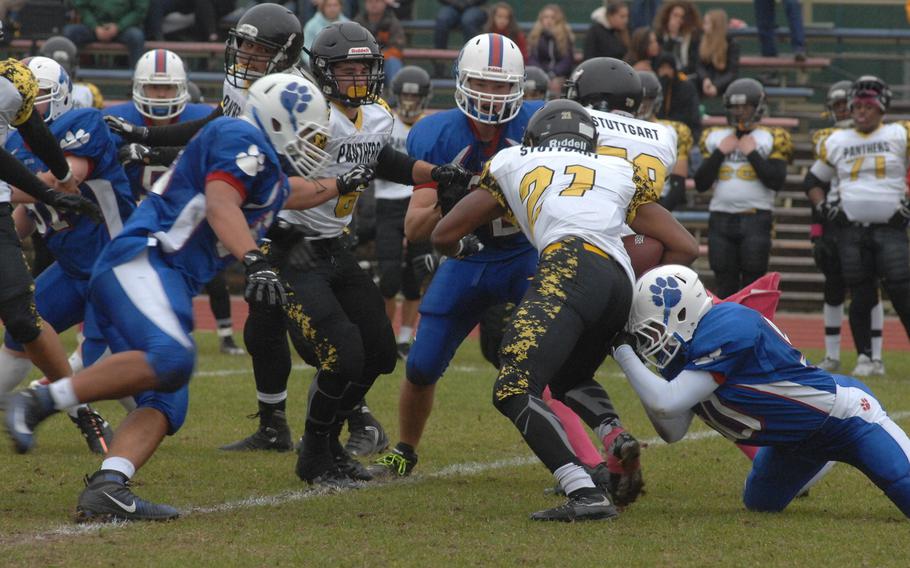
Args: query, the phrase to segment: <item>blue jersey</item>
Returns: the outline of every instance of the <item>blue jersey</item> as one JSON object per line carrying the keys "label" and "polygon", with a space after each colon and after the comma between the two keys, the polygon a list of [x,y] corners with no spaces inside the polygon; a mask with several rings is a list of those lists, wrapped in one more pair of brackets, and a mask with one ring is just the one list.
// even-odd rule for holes
{"label": "blue jersey", "polygon": [[222,246],[206,218],[205,183],[215,180],[225,181],[236,189],[243,198],[241,208],[254,240],[259,241],[288,197],[289,187],[287,178],[281,171],[278,156],[264,134],[252,124],[240,119],[220,117],[207,124],[189,143],[166,174],[157,181],[152,190],[126,224],[122,232],[105,250],[95,269],[96,274],[131,260],[147,246],[158,246],[164,254],[165,262],[182,274],[191,290],[197,292],[218,273],[234,261],[234,257]]}
{"label": "blue jersey", "polygon": [[[137,201],[148,193],[156,180],[167,171],[167,166],[152,165],[148,166],[134,162],[125,167],[126,172],[134,198]],[[140,113],[133,102],[127,102],[105,108],[105,114],[122,118],[132,124],[150,126],[152,122]],[[184,110],[172,123],[180,123],[205,118],[213,112],[213,107],[203,104],[187,104]],[[119,136],[113,135],[118,146],[122,146],[124,142]]]}
{"label": "blue jersey", "polygon": [[714,306],[700,321],[692,339],[685,347],[683,369],[710,372],[719,386],[706,401],[701,402],[693,409],[705,422],[725,436],[745,444],[760,445],[793,443],[804,440],[824,424],[833,408],[837,388],[834,375],[808,364],[805,358],[773,324],[756,311],[738,304],[721,303]]}
{"label": "blue jersey", "polygon": [[[49,124],[50,131],[59,142],[65,154],[87,159],[90,169],[87,178],[79,187],[82,195],[98,204],[104,216],[104,224],[98,224],[87,218],[73,214],[62,214],[42,203],[29,204],[28,210],[35,222],[37,230],[44,236],[49,249],[54,255],[67,275],[76,278],[87,279],[91,273],[92,266],[103,248],[121,229],[135,207],[124,171],[117,159],[117,146],[99,111],[92,108],[70,110]],[[7,139],[6,148],[33,172],[47,171],[48,167],[28,148],[19,133],[15,132]]]}
{"label": "blue jersey", "polygon": [[[495,138],[489,143],[479,142],[473,123],[458,109],[451,109],[428,116],[417,122],[408,135],[407,148],[409,156],[435,164],[459,163],[467,170],[478,174],[482,171],[484,163],[493,157],[500,149],[519,144],[531,116],[544,105],[542,101],[523,102],[517,116],[500,127]],[[533,248],[519,229],[500,218],[475,232],[485,244],[485,250],[464,259],[468,261],[487,262],[510,258]]]}

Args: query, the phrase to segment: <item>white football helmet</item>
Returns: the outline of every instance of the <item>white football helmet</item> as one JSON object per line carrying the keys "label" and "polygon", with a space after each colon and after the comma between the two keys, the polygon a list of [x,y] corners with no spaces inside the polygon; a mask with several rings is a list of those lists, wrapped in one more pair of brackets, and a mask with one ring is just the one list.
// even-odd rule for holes
{"label": "white football helmet", "polygon": [[[143,54],[137,63],[134,71],[132,96],[135,107],[144,116],[151,119],[169,119],[179,116],[183,111],[189,99],[187,84],[187,76],[182,59],[174,52],[163,49],[154,49]],[[169,97],[160,97],[150,96],[146,91],[146,87],[152,85],[172,86],[176,88],[174,95]]]}
{"label": "white football helmet", "polygon": [[665,265],[651,269],[639,278],[635,285],[630,316],[626,329],[635,336],[637,341],[637,352],[649,362],[659,369],[666,367],[678,353],[681,346],[692,338],[699,321],[711,309],[713,302],[694,270],[681,265]]}
{"label": "white football helmet", "polygon": [[[455,100],[460,110],[472,119],[488,124],[501,124],[512,120],[520,110],[524,92],[525,70],[523,55],[513,41],[499,34],[488,33],[476,36],[467,42],[460,52],[455,64],[456,87]],[[511,88],[507,94],[490,94],[469,86],[469,79],[476,79],[508,83]]]}
{"label": "white football helmet", "polygon": [[325,150],[328,140],[329,106],[318,87],[305,78],[287,73],[273,73],[256,80],[249,89],[247,103],[243,117],[255,125],[266,134],[277,152],[284,157],[300,176],[309,177],[316,175],[329,160],[330,156]]}
{"label": "white football helmet", "polygon": [[62,66],[52,59],[45,57],[38,56],[27,59],[27,66],[35,77],[40,91],[45,91],[35,98],[34,104],[37,105],[49,102],[49,106],[43,117],[45,122],[52,121],[71,109],[73,105],[72,84],[70,77]]}

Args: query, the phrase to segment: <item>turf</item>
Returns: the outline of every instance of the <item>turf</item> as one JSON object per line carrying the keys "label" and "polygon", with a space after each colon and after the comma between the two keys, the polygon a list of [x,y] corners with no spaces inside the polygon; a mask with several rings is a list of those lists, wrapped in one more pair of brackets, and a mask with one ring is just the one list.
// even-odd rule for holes
{"label": "turf", "polygon": [[[700,435],[672,446],[652,443],[643,453],[647,493],[615,521],[583,524],[535,524],[526,519],[529,512],[560,503],[543,492],[553,479],[531,456],[514,427],[490,405],[493,370],[484,361],[474,340],[463,346],[438,390],[437,403],[419,452],[420,462],[411,479],[330,495],[308,488],[294,476],[294,453],[227,454],[215,448],[251,433],[257,424],[245,416],[256,410],[249,358],[218,355],[214,334],[201,333],[197,375],[192,382],[189,418],[179,434],[166,442],[135,478],[137,495],[174,505],[187,513],[171,523],[78,527],[69,520],[84,476],[99,465],[66,417],[55,417],[39,429],[39,448],[27,456],[15,455],[7,443],[0,450],[0,565],[167,565],[426,566],[430,565],[489,566],[814,566],[835,562],[850,566],[910,566],[910,524],[873,484],[851,467],[840,465],[805,497],[780,514],[747,513],[739,496],[750,463],[729,442],[712,435],[698,422],[692,430]],[[910,428],[910,354],[887,353],[888,376],[867,381],[904,429]],[[627,426],[641,439],[657,438],[632,391],[610,361],[597,375],[613,396]],[[368,400],[395,439],[398,385],[403,373],[401,364],[394,374],[380,379]],[[297,361],[290,387],[289,419],[296,435],[302,425],[305,395],[312,372]],[[116,402],[98,406],[114,424],[125,414]]]}

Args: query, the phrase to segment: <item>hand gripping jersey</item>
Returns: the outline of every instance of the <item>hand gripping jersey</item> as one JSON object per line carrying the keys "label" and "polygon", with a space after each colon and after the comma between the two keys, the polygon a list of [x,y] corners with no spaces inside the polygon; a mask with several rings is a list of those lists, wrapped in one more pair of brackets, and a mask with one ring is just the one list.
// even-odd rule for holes
{"label": "hand gripping jersey", "polygon": [[281,171],[278,157],[263,133],[246,121],[221,116],[208,124],[195,136],[126,223],[123,230],[104,251],[96,266],[95,273],[111,269],[132,259],[148,246],[160,247],[166,263],[180,272],[194,293],[236,259],[221,245],[206,218],[205,186],[208,181],[221,180],[233,186],[243,198],[241,209],[249,227],[251,236],[257,241],[264,235],[289,193],[287,178]]}
{"label": "hand gripping jersey", "polygon": [[[23,123],[29,118],[34,107],[34,100],[38,93],[38,85],[31,71],[24,65],[14,59],[0,60],[0,144],[5,142],[11,126],[15,127]],[[0,180],[0,203],[6,203],[10,201],[11,193],[8,185]]]}
{"label": "hand gripping jersey", "polygon": [[640,174],[640,169],[623,159],[562,148],[532,148],[518,146],[501,150],[486,166],[480,180],[480,188],[490,192],[517,222],[523,232],[540,253],[549,244],[574,236],[598,247],[622,265],[633,282],[635,278],[628,255],[621,240],[624,223],[633,220],[638,207],[644,203],[656,201],[658,197],[651,183]]}
{"label": "hand gripping jersey", "polygon": [[[147,166],[136,162],[129,164],[125,169],[135,201],[139,200],[149,192],[157,179],[166,172],[168,168],[164,166],[154,165]],[[105,114],[122,118],[132,124],[150,126],[151,120],[141,115],[133,102],[126,102],[106,108]],[[203,118],[212,113],[212,107],[204,104],[187,104],[184,110],[172,123],[180,123]],[[123,141],[115,135],[114,138],[118,145],[123,145]]]}
{"label": "hand gripping jersey", "polygon": [[[752,210],[772,210],[775,192],[763,185],[747,158],[738,149],[726,156],[720,169],[709,206],[710,212],[739,213]],[[793,153],[793,146],[789,133],[781,128],[758,127],[749,133],[755,138],[758,153],[764,158],[791,161]],[[702,154],[709,157],[723,139],[735,132],[733,127],[714,127],[708,129],[703,133],[700,143]]]}
{"label": "hand gripping jersey", "polygon": [[[67,276],[88,280],[93,265],[106,244],[121,231],[123,224],[135,209],[128,182],[117,158],[117,149],[113,138],[102,117],[102,113],[96,109],[74,109],[62,115],[48,125],[65,154],[89,159],[90,170],[86,180],[78,187],[83,196],[99,205],[104,217],[104,224],[98,224],[80,215],[59,213],[54,208],[41,203],[27,205],[29,215],[33,218],[37,229],[45,238],[48,246]],[[30,151],[19,133],[15,131],[6,143],[6,148],[33,172],[47,171],[47,166]]]}
{"label": "hand gripping jersey", "polygon": [[[376,199],[386,199],[390,200],[405,199],[410,197],[413,190],[412,186],[404,185],[381,179],[376,179],[373,183]],[[406,143],[408,135],[414,125],[408,125],[396,118],[392,131],[390,143],[396,150],[407,153]]]}
{"label": "hand gripping jersey", "polygon": [[907,188],[905,179],[910,151],[910,123],[899,122],[882,125],[870,134],[863,134],[852,128],[837,129],[820,144],[818,150],[819,160],[813,165],[811,172],[822,181],[830,181],[836,178],[844,211],[850,221],[861,223],[886,223],[898,208]]}
{"label": "hand gripping jersey", "polygon": [[589,113],[594,120],[598,131],[598,154],[616,156],[627,160],[639,167],[653,185],[658,196],[662,193],[665,180],[675,165],[677,158],[677,147],[678,139],[676,131],[672,127],[656,122],[650,122],[618,114],[588,109]]}
{"label": "hand gripping jersey", "polygon": [[[439,165],[450,163],[460,163],[466,170],[480,174],[485,163],[501,150],[520,143],[530,117],[543,106],[543,101],[524,101],[514,119],[500,126],[496,136],[490,143],[481,142],[471,121],[457,108],[433,114],[423,119],[413,127],[407,141],[408,154],[415,158]],[[485,244],[484,250],[463,260],[470,262],[486,262],[508,259],[530,250],[530,245],[519,229],[503,219],[498,219],[474,232]]]}
{"label": "hand gripping jersey", "polygon": [[[390,141],[394,120],[388,107],[383,100],[374,104],[360,106],[355,120],[350,120],[336,104],[332,102],[329,123],[329,142],[325,149],[333,158],[317,177],[333,178],[348,171],[357,164],[374,164],[382,148]],[[339,196],[310,209],[299,211],[286,210],[281,212],[280,217],[301,226],[318,235],[311,238],[320,239],[339,237],[350,223],[360,192],[353,192],[346,195]]]}

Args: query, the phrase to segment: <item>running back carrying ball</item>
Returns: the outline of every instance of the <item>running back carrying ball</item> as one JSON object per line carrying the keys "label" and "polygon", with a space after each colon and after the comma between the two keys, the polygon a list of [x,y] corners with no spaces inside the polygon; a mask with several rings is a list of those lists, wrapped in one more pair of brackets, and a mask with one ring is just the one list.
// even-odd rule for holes
{"label": "running back carrying ball", "polygon": [[644,235],[636,234],[632,234],[622,238],[623,244],[630,258],[637,279],[643,274],[660,263],[664,251],[664,247],[662,243],[656,239]]}

